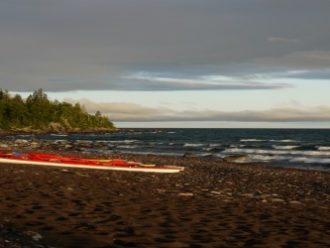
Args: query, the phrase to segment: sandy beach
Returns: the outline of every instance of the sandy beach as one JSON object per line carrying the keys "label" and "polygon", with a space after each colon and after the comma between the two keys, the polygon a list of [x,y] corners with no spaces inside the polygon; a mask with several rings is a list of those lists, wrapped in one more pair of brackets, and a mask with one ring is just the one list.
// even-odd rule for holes
{"label": "sandy beach", "polygon": [[[185,158],[154,156],[120,155],[121,158],[139,161],[181,165],[187,167],[183,173],[168,175],[103,171],[77,169],[61,169],[30,166],[1,164],[0,169],[0,207],[2,228],[11,227],[28,234],[37,241],[39,247],[330,247],[330,195],[329,191],[330,173],[322,172],[275,168],[256,165],[244,165],[225,163],[218,160],[203,158]],[[12,242],[7,236],[7,246],[3,236],[0,240],[1,247],[20,247],[8,245]]]}

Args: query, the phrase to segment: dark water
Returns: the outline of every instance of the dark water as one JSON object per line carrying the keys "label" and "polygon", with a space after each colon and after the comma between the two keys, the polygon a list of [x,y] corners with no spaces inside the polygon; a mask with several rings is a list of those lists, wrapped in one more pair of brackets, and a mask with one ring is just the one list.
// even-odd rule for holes
{"label": "dark water", "polygon": [[47,135],[37,136],[41,139],[54,140],[68,140],[73,141],[82,140],[86,140],[104,144],[105,149],[97,151],[110,151],[126,153],[149,154],[204,156],[211,156],[223,158],[233,155],[244,155],[236,162],[260,162],[272,165],[291,167],[298,167],[307,169],[326,170],[330,171],[330,129],[326,130],[296,129],[127,129],[121,132],[105,134],[90,134],[52,135]]}

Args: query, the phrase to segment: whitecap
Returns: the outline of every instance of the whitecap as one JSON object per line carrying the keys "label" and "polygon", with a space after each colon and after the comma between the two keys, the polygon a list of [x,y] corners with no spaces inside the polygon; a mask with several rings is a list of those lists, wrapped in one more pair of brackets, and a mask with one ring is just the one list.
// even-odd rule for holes
{"label": "whitecap", "polygon": [[199,147],[204,146],[204,144],[196,143],[186,143],[185,142],[184,147]]}
{"label": "whitecap", "polygon": [[269,141],[271,141],[271,142],[286,143],[297,143],[298,141],[290,139],[275,140],[273,139]]}
{"label": "whitecap", "polygon": [[330,164],[330,158],[318,158],[302,157],[297,157],[299,158],[294,158],[290,159],[290,162],[296,162],[312,164]]}
{"label": "whitecap", "polygon": [[214,144],[209,144],[209,147],[216,147],[221,146],[221,144],[213,143]]}
{"label": "whitecap", "polygon": [[304,151],[299,151],[285,150],[281,150],[261,149],[254,149],[228,148],[230,149],[226,149],[223,153],[228,154],[262,154],[281,155],[292,155],[311,156],[318,156],[322,157],[326,156],[330,156],[330,151],[310,151],[312,150]]}
{"label": "whitecap", "polygon": [[119,145],[121,146],[117,146],[116,148],[123,149],[133,149],[138,148],[138,146],[130,145]]}
{"label": "whitecap", "polygon": [[190,156],[195,157],[210,157],[214,155],[212,153],[204,152],[205,153],[202,152],[200,153],[193,154]]}
{"label": "whitecap", "polygon": [[255,139],[251,138],[253,139],[242,139],[239,141],[244,142],[263,142],[267,140],[258,139]]}
{"label": "whitecap", "polygon": [[237,161],[233,161],[236,162],[241,163],[260,162],[264,163],[271,162],[277,162],[281,161],[284,162],[284,161],[292,163],[314,164],[330,164],[330,158],[314,157],[304,156],[298,157],[287,155],[281,155],[261,154],[248,154],[248,155],[245,159],[241,158]]}
{"label": "whitecap", "polygon": [[215,147],[206,147],[204,148],[201,149],[205,151],[212,152],[219,151],[219,148]]}
{"label": "whitecap", "polygon": [[56,139],[58,140],[54,140],[53,143],[57,143],[68,142],[68,140],[60,139]]}
{"label": "whitecap", "polygon": [[67,137],[69,135],[67,134],[56,134],[53,133],[49,135],[52,136],[63,137]]}
{"label": "whitecap", "polygon": [[319,146],[317,147],[319,151],[330,151],[330,146]]}
{"label": "whitecap", "polygon": [[290,145],[282,146],[276,145],[271,146],[275,149],[282,150],[292,150],[297,148],[300,146]]}
{"label": "whitecap", "polygon": [[112,143],[134,143],[139,141],[137,140],[115,140],[111,141],[108,142]]}
{"label": "whitecap", "polygon": [[280,161],[288,160],[292,157],[286,156],[282,156],[266,155],[252,155],[250,154],[249,156],[253,162],[263,162]]}

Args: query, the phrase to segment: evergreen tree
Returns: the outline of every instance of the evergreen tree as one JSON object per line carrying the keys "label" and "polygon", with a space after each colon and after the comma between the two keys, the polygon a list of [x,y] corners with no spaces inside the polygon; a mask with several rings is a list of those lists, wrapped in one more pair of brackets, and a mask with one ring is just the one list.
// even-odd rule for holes
{"label": "evergreen tree", "polygon": [[32,129],[42,130],[46,131],[51,129],[51,125],[54,125],[68,131],[73,130],[91,130],[99,128],[103,128],[110,129],[114,128],[112,122],[98,111],[94,115],[88,114],[84,108],[78,103],[74,105],[64,102],[54,101],[50,101],[42,89],[39,89],[32,94],[24,101],[19,94],[13,97],[6,91],[0,90],[0,129],[7,130],[28,127]]}

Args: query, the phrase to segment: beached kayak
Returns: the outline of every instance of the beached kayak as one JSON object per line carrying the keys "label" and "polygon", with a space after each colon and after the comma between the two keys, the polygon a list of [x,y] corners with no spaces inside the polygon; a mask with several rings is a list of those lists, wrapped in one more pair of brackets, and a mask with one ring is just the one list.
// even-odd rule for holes
{"label": "beached kayak", "polygon": [[141,163],[128,161],[120,159],[93,159],[83,158],[71,156],[65,156],[53,154],[45,153],[38,153],[32,152],[26,153],[12,152],[0,151],[0,163],[20,164],[33,165],[48,166],[59,167],[76,168],[93,169],[106,170],[127,171],[140,172],[163,173],[177,173],[183,170],[183,167],[173,166],[165,166],[149,164],[145,164]]}

